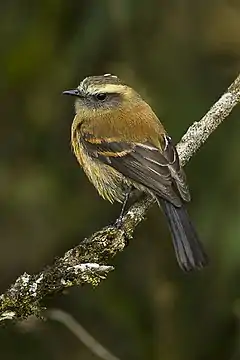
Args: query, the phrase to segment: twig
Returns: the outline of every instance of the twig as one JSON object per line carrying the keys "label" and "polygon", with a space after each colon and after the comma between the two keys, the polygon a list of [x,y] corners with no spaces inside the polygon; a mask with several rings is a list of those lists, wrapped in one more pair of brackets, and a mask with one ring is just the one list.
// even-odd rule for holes
{"label": "twig", "polygon": [[[147,211],[154,202],[150,197],[145,197],[133,205],[127,212],[123,219],[122,225],[119,229],[110,225],[95,233],[90,237],[84,240],[78,245],[66,253],[63,257],[58,259],[55,263],[44,270],[37,275],[31,275],[25,274],[21,276],[17,280],[6,293],[0,296],[0,320],[13,319],[22,319],[26,318],[30,315],[38,315],[41,309],[40,302],[45,296],[61,291],[70,286],[86,283],[97,285],[103,277],[104,279],[108,272],[114,268],[107,266],[109,259],[113,258],[118,252],[123,250],[131,238],[136,227],[144,218]],[[195,122],[188,130],[178,145],[177,148],[182,165],[186,164],[194,154],[204,143],[210,135],[230,113],[240,100],[240,74],[226,92],[213,106],[199,122]],[[89,267],[83,264],[88,264]]]}
{"label": "twig", "polygon": [[194,123],[190,127],[177,146],[177,149],[182,165],[185,165],[195,153],[205,142],[211,134],[223,121],[230,113],[235,106],[239,103],[240,99],[240,74],[236,79],[230,86],[226,92],[221,97],[212,107],[200,121]]}
{"label": "twig", "polygon": [[49,309],[45,314],[46,317],[59,322],[65,325],[78,339],[96,355],[104,360],[118,360],[120,359],[116,357],[112,354],[104,347],[91,336],[74,318],[74,317],[67,313],[59,309]]}

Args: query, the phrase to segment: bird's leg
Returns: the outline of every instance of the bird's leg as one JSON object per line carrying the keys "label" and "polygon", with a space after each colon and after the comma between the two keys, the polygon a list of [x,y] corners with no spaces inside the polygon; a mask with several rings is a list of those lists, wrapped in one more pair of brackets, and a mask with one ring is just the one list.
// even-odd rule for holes
{"label": "bird's leg", "polygon": [[124,195],[124,201],[123,201],[121,209],[120,214],[115,223],[115,226],[119,228],[120,226],[121,228],[122,222],[122,221],[126,207],[132,191],[134,187],[130,186],[126,189],[126,191]]}

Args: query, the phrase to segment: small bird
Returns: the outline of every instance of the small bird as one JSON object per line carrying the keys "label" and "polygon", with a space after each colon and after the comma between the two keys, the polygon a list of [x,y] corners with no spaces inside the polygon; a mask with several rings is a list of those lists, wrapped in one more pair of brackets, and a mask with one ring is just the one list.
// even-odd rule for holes
{"label": "small bird", "polygon": [[75,96],[75,109],[76,113],[71,128],[71,141],[74,152],[79,163],[102,197],[112,202],[116,200],[123,203],[122,215],[130,194],[134,189],[149,194],[155,198],[166,217],[171,234],[178,264],[185,271],[202,268],[208,263],[203,247],[191,222],[184,203],[190,201],[190,195],[184,171],[180,165],[178,154],[172,140],[167,134],[163,126],[152,109],[141,97],[137,92],[114,75],[107,74],[99,76],[90,76],[85,78],[76,89],[64,91],[63,94]]}

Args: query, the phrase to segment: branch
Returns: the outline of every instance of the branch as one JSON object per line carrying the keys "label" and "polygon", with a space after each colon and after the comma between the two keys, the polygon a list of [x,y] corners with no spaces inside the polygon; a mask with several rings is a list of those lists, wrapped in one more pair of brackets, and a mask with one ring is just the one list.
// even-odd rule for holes
{"label": "branch", "polygon": [[86,331],[82,325],[75,320],[73,316],[59,309],[49,309],[45,314],[46,317],[59,322],[66,326],[84,345],[89,348],[92,353],[96,355],[100,358],[104,360],[118,360],[120,359],[114,356],[109,350],[104,347]]}
{"label": "branch", "polygon": [[25,273],[19,277],[6,293],[0,296],[0,321],[7,320],[7,319],[26,318],[31,315],[40,315],[41,308],[39,305],[39,301],[44,297],[54,292],[60,291],[74,285],[89,283],[96,286],[100,281],[106,277],[109,271],[113,270],[113,266],[100,265],[93,263],[79,264],[68,261],[68,257],[62,259],[58,259],[55,263],[36,275],[30,275]]}
{"label": "branch", "polygon": [[240,73],[233,83],[232,83],[228,89],[222,96],[212,107],[200,121],[196,122],[190,127],[177,146],[177,150],[180,158],[181,164],[184,166],[201,146],[202,146],[211,134],[223,121],[230,113],[235,106],[239,103],[240,99]]}
{"label": "branch", "polygon": [[[111,225],[104,228],[83,241],[78,245],[67,252],[63,257],[56,260],[54,264],[48,267],[36,275],[22,274],[6,293],[0,296],[0,320],[13,319],[24,319],[31,315],[39,315],[41,310],[40,302],[46,296],[61,291],[70,286],[88,283],[92,285],[98,285],[100,281],[106,277],[109,271],[113,270],[113,267],[107,265],[109,260],[114,257],[117,253],[123,250],[130,240],[136,227],[144,218],[148,210],[155,201],[151,198],[146,196],[133,205],[125,214],[121,227],[117,228]],[[199,122],[196,122],[190,127],[177,146],[181,164],[185,165],[195,153],[204,143],[212,133],[230,113],[240,100],[240,74],[226,92],[213,106]]]}

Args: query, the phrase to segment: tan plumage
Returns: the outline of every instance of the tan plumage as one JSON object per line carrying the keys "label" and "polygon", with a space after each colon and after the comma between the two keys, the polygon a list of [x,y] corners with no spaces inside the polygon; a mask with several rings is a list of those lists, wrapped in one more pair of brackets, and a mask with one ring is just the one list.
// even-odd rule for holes
{"label": "tan plumage", "polygon": [[183,170],[180,166],[176,150],[164,128],[149,105],[141,98],[139,94],[116,77],[109,75],[89,77],[83,80],[77,89],[64,93],[76,96],[75,106],[76,115],[73,121],[71,132],[71,140],[74,152],[80,165],[81,165],[89,179],[93,183],[100,195],[111,202],[116,201],[123,202],[126,195],[126,188],[133,187],[150,194],[155,197],[162,208],[168,220],[179,265],[185,270],[190,270],[194,268],[200,268],[206,264],[206,257],[192,225],[189,220],[183,202],[191,200]]}

